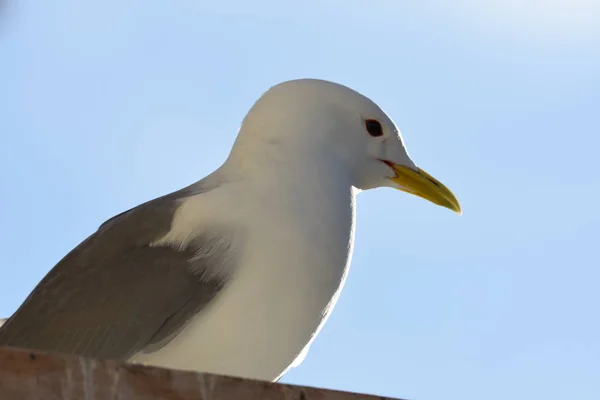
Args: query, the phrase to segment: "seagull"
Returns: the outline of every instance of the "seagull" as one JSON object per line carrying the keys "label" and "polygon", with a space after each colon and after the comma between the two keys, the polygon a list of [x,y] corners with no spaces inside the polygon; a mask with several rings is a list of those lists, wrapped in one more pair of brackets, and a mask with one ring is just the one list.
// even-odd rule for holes
{"label": "seagull", "polygon": [[370,99],[342,84],[316,79],[296,79],[273,86],[257,100],[246,115],[228,157],[215,171],[189,186],[137,206],[106,221],[53,267],[0,329],[0,346],[16,347],[270,381],[276,381],[292,367],[299,365],[335,306],[348,273],[354,244],[356,195],[362,191],[386,186],[415,195],[461,214],[459,202],[448,188],[418,167],[409,156],[401,134],[392,119]]}

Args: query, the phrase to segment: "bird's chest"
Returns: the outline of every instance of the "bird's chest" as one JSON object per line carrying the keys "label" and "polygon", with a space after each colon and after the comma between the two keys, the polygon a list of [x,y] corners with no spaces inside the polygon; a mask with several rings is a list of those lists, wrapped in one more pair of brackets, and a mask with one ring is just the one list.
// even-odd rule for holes
{"label": "bird's chest", "polygon": [[301,205],[293,211],[285,211],[284,207],[275,207],[264,213],[262,221],[256,221],[260,226],[246,243],[238,272],[234,274],[227,293],[223,295],[223,308],[219,311],[230,321],[236,321],[237,332],[243,332],[243,337],[233,333],[232,339],[240,348],[238,355],[244,354],[255,362],[269,364],[267,369],[282,373],[310,343],[331,312],[343,285],[351,255],[353,235],[353,208],[346,198],[346,209],[326,210]]}
{"label": "bird's chest", "polygon": [[237,277],[248,286],[263,294],[262,301],[258,305],[265,312],[271,322],[280,324],[295,323],[313,332],[328,313],[331,301],[341,287],[346,273],[352,248],[354,216],[351,200],[346,198],[329,202],[336,207],[326,207],[296,198],[285,204],[273,205],[270,209],[256,215],[262,215],[261,221],[254,221],[259,230],[246,243],[242,265],[243,269]]}
{"label": "bird's chest", "polygon": [[213,316],[229,326],[228,334],[221,333],[221,338],[229,336],[231,344],[238,348],[236,357],[243,358],[249,363],[263,363],[266,369],[281,373],[293,362],[312,340],[330,313],[344,282],[352,248],[354,216],[352,198],[344,197],[327,201],[335,207],[312,203],[313,199],[295,197],[274,203],[264,202],[262,208],[253,213],[257,218],[252,220],[253,234],[247,238],[243,247],[239,268],[232,278]]}
{"label": "bird's chest", "polygon": [[237,265],[225,288],[206,311],[196,316],[168,347],[141,360],[145,362],[159,361],[165,365],[260,379],[275,379],[289,367],[307,347],[327,318],[343,285],[352,249],[354,215],[353,198],[345,196],[319,204],[317,198],[297,196],[280,196],[277,202],[264,198],[259,207],[239,209],[247,232],[238,253]]}
{"label": "bird's chest", "polygon": [[251,286],[269,293],[278,300],[279,307],[288,309],[297,308],[299,317],[303,312],[319,315],[323,314],[327,305],[342,283],[348,263],[352,246],[353,228],[353,216],[350,207],[346,210],[317,210],[300,207],[293,212],[284,212],[272,211],[267,219],[262,221],[259,234],[254,236],[248,241],[245,251],[245,270],[239,275],[241,279],[249,279],[255,281]]}

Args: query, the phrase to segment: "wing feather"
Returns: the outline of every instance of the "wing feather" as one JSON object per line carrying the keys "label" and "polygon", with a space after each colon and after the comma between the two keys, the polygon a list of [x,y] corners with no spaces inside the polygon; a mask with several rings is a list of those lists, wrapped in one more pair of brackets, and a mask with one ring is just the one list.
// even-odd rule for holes
{"label": "wing feather", "polygon": [[204,247],[211,248],[214,240],[227,243],[222,237],[196,238],[185,249],[148,246],[169,232],[174,212],[185,198],[196,193],[181,191],[148,202],[109,219],[93,234],[68,254],[44,277],[17,311],[0,329],[0,346],[4,345],[111,359],[127,359],[139,351],[156,349],[164,345],[197,313],[209,304],[221,290],[227,279],[223,274],[202,273],[220,267],[219,262],[228,262],[227,248],[220,247],[220,254],[211,253],[211,257],[197,257]]}

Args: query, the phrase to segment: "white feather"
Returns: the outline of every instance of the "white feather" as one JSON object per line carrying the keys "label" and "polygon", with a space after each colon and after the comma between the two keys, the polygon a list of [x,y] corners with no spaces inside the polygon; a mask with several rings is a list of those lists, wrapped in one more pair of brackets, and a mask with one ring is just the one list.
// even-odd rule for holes
{"label": "white feather", "polygon": [[[304,359],[311,343],[329,316],[344,284],[352,254],[354,235],[355,195],[360,190],[384,185],[391,170],[378,159],[391,157],[400,163],[412,164],[395,125],[371,100],[345,87],[324,81],[300,80],[277,85],[261,98],[247,115],[228,159],[210,178],[213,189],[185,200],[175,213],[171,231],[152,245],[166,245],[184,248],[197,236],[228,230],[227,239],[200,253],[197,257],[209,257],[227,247],[236,263],[221,268],[234,268],[213,273],[231,275],[223,291],[170,342],[158,351],[136,354],[131,361],[178,369],[187,369],[273,381]],[[376,118],[385,125],[386,140],[370,137],[365,130],[363,118]]]}

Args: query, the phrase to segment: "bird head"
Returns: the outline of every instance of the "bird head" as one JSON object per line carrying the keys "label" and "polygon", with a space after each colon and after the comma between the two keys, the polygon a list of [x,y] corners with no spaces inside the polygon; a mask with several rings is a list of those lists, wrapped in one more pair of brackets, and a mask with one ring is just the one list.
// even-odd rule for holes
{"label": "bird head", "polygon": [[241,159],[250,157],[255,165],[258,158],[269,161],[273,158],[285,158],[295,171],[286,171],[290,174],[319,166],[321,173],[330,168],[342,171],[348,176],[352,186],[360,190],[365,190],[382,187],[390,187],[422,198],[461,214],[461,207],[456,197],[446,186],[415,164],[409,155],[401,134],[395,123],[380,107],[367,97],[345,86],[327,81],[312,79],[300,79],[285,82],[273,87],[260,97],[246,116],[230,157]]}

